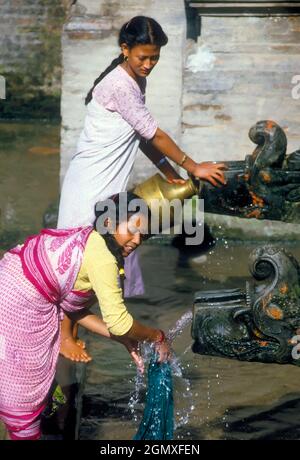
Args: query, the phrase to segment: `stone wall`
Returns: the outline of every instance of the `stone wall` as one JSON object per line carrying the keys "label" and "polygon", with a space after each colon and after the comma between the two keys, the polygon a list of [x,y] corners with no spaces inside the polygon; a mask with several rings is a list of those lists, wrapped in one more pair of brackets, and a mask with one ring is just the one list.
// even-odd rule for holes
{"label": "stone wall", "polygon": [[60,114],[61,66],[61,30],[71,4],[73,0],[0,0],[0,45],[1,49],[0,62],[0,74],[6,78],[6,99],[0,101],[0,118],[58,118]]}
{"label": "stone wall", "polygon": [[183,116],[183,126],[182,145],[185,150],[200,161],[207,160],[242,159],[254,150],[254,146],[248,138],[248,130],[257,120],[272,119],[285,129],[288,139],[288,153],[298,149],[300,145],[300,120],[299,116],[300,100],[292,99],[292,77],[300,73],[299,55],[300,51],[300,17],[202,17],[201,34],[196,44],[189,42],[186,67],[184,73]]}
{"label": "stone wall", "polygon": [[[179,142],[181,134],[182,92],[182,70],[184,63],[186,28],[183,0],[172,0],[172,9],[169,0],[93,0],[78,0],[73,7],[70,19],[65,26],[63,37],[63,77],[61,110],[62,114],[61,151],[61,179],[62,181],[71,157],[75,151],[78,137],[82,128],[85,112],[84,99],[94,80],[110,63],[120,52],[117,44],[118,32],[123,23],[137,15],[144,15],[153,17],[161,23],[169,38],[169,44],[161,50],[161,60],[148,79],[147,98],[147,105],[158,121],[160,126],[167,131]],[[132,183],[150,175],[154,170],[149,161],[141,153],[138,157],[132,177]]]}

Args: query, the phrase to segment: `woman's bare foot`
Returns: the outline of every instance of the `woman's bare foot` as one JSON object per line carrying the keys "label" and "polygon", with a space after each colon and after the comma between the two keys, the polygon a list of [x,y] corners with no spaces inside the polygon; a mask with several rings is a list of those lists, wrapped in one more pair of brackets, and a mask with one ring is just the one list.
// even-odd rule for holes
{"label": "woman's bare foot", "polygon": [[86,347],[86,344],[83,340],[79,339],[75,339],[77,345],[83,349],[87,348]]}
{"label": "woman's bare foot", "polygon": [[74,340],[72,336],[63,338],[62,336],[61,341],[60,350],[60,354],[69,359],[73,361],[80,362],[90,362],[93,358],[84,350],[85,346],[85,342],[84,342],[80,340]]}

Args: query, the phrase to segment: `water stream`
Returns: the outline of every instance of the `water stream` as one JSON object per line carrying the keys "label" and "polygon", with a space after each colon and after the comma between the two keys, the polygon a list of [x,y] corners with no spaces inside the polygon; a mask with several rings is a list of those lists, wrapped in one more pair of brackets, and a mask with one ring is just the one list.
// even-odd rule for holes
{"label": "water stream", "polygon": [[[173,378],[177,377],[183,386],[184,390],[182,397],[186,399],[186,401],[190,400],[183,411],[175,410],[175,417],[174,430],[178,429],[179,427],[188,423],[190,413],[194,408],[192,400],[193,396],[190,387],[190,381],[184,377],[180,358],[172,351],[170,359],[170,364]],[[146,380],[145,373],[144,375],[137,371],[134,381],[134,391],[129,400],[128,406],[133,418],[135,422],[139,422],[139,416],[136,409],[141,401],[141,394],[143,397],[146,390],[147,392]],[[175,339],[180,336],[186,327],[191,324],[193,315],[192,314],[192,310],[189,310],[183,314],[179,320],[177,320],[175,326],[167,332],[166,336],[172,348]],[[141,347],[141,355],[145,364],[145,369],[147,369],[153,353],[153,344],[144,342]]]}

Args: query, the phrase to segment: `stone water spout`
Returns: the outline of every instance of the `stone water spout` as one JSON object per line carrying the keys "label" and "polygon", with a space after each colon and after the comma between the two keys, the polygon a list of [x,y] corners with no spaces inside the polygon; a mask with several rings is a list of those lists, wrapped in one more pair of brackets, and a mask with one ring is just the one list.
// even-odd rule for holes
{"label": "stone water spout", "polygon": [[297,346],[297,336],[300,325],[300,267],[295,258],[287,252],[270,246],[266,246],[256,249],[250,256],[250,270],[252,277],[245,285],[243,289],[223,289],[212,291],[200,291],[195,294],[192,327],[193,349],[195,353],[234,358],[245,361],[257,361],[269,363],[287,363],[300,365]]}
{"label": "stone water spout", "polygon": [[296,223],[300,222],[300,149],[286,156],[287,140],[284,130],[272,120],[258,121],[249,131],[249,137],[257,146],[251,155],[247,155],[243,161],[224,161],[228,168],[226,173],[227,185],[218,189],[207,183],[201,183],[201,196],[204,200],[204,210],[208,212],[245,218],[270,219]]}

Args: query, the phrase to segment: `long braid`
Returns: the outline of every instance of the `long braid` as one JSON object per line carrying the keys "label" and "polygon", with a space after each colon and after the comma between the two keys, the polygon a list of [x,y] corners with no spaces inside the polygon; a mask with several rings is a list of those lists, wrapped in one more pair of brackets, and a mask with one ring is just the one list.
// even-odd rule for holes
{"label": "long braid", "polygon": [[114,59],[111,63],[99,76],[94,82],[93,86],[88,93],[85,99],[85,105],[86,105],[90,102],[92,98],[92,94],[94,89],[99,82],[109,73],[120,64],[124,61],[124,56],[122,52],[118,57]]}
{"label": "long braid", "polygon": [[126,277],[125,278],[124,263],[124,258],[122,254],[122,249],[117,243],[115,239],[112,234],[108,233],[104,234],[101,235],[104,239],[107,247],[116,259],[119,272],[120,283],[122,291],[124,298],[124,281]]}

